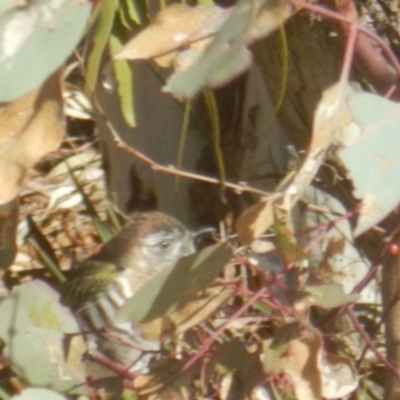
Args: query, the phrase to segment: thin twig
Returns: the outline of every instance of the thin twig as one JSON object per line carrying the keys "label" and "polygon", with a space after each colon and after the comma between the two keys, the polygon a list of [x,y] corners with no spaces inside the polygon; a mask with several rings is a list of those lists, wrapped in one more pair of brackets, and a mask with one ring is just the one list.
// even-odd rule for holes
{"label": "thin twig", "polygon": [[354,25],[359,33],[362,33],[374,40],[381,48],[390,61],[398,76],[400,76],[400,65],[396,57],[386,42],[376,34],[353,20],[334,11],[328,10],[327,8],[323,7],[310,3],[308,3],[302,0],[291,0],[291,3],[295,6],[312,11],[324,16],[329,17],[338,21],[344,22],[350,25]]}
{"label": "thin twig", "polygon": [[269,196],[271,193],[248,186],[245,184],[237,184],[231,183],[214,178],[198,174],[180,170],[172,166],[164,166],[159,164],[152,159],[141,152],[128,145],[122,140],[114,127],[105,117],[105,115],[98,101],[93,97],[93,103],[98,110],[99,114],[103,116],[105,123],[109,129],[117,146],[150,166],[154,170],[182,177],[218,185],[227,188],[234,190],[237,193],[247,192],[257,194],[263,196]]}
{"label": "thin twig", "polygon": [[256,292],[252,298],[248,301],[233,314],[230,317],[226,322],[219,327],[209,339],[205,341],[205,342],[199,351],[191,358],[186,362],[180,370],[181,373],[185,373],[187,371],[200,359],[204,356],[204,355],[217,340],[220,335],[227,329],[229,325],[243,314],[261,297],[267,292],[267,288],[262,288],[257,292]]}
{"label": "thin twig", "polygon": [[400,383],[400,372],[393,364],[388,361],[376,347],[367,334],[359,322],[357,317],[354,312],[351,306],[346,306],[346,310],[357,331],[363,339],[368,347],[375,355],[387,368],[391,370],[396,377]]}

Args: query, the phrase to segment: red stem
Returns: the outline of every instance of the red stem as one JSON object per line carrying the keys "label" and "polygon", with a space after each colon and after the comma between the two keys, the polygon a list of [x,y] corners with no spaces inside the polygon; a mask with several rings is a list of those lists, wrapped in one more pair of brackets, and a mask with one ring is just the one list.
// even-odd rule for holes
{"label": "red stem", "polygon": [[202,358],[215,342],[218,338],[223,332],[234,320],[238,318],[243,314],[261,297],[265,294],[267,290],[266,288],[262,288],[246,303],[241,307],[223,324],[217,329],[211,337],[207,339],[200,350],[190,359],[183,365],[180,371],[182,373],[184,373],[190,369],[198,360]]}

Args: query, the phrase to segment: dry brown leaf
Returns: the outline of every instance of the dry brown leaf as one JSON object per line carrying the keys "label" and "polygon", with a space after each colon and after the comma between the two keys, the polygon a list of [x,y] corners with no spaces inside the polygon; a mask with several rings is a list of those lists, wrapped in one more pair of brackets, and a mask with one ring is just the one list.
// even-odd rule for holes
{"label": "dry brown leaf", "polygon": [[164,389],[165,382],[159,378],[156,374],[150,374],[148,375],[139,375],[134,381],[134,386],[135,390],[142,396],[146,396],[144,397],[149,400],[154,400],[159,398],[159,391]]}
{"label": "dry brown leaf", "polygon": [[358,379],[357,372],[354,365],[351,360],[337,356],[337,355],[326,353],[325,356],[320,359],[319,367],[321,374],[323,385],[322,393],[324,398],[329,399],[345,398],[351,394],[358,386]]}
{"label": "dry brown leaf", "polygon": [[247,244],[258,238],[268,229],[274,224],[274,203],[272,198],[266,198],[257,203],[243,212],[240,216],[237,222],[236,227],[239,239],[242,243]]}
{"label": "dry brown leaf", "polygon": [[345,237],[341,235],[337,234],[336,234],[329,238],[329,240],[326,249],[324,253],[324,258],[325,260],[333,257],[339,254],[343,253],[346,242]]}
{"label": "dry brown leaf", "polygon": [[80,370],[84,368],[84,364],[82,362],[82,357],[86,350],[86,345],[82,335],[73,335],[70,339],[67,350],[66,359],[66,363],[76,369]]}
{"label": "dry brown leaf", "polygon": [[243,398],[243,393],[242,382],[240,382],[240,378],[238,372],[234,370],[232,370],[225,373],[222,378],[220,383],[219,392],[219,396],[221,400],[229,400],[235,398]]}
{"label": "dry brown leaf", "polygon": [[9,267],[13,262],[16,254],[17,249],[16,240],[16,233],[18,224],[19,210],[18,203],[17,199],[0,205],[0,269],[5,269]]}
{"label": "dry brown leaf", "polygon": [[350,124],[350,116],[348,108],[344,100],[351,89],[338,83],[325,91],[315,113],[313,132],[310,145],[305,159],[298,169],[287,176],[271,196],[262,200],[243,212],[237,223],[237,231],[240,239],[243,243],[247,244],[259,238],[273,224],[274,216],[279,215],[279,219],[285,219],[293,207],[313,180],[321,165],[327,157],[328,150],[333,146],[342,145],[344,141],[353,139],[343,137],[344,128]]}
{"label": "dry brown leaf", "polygon": [[171,315],[170,318],[176,327],[175,332],[178,334],[185,331],[198,324],[204,321],[217,311],[219,307],[232,297],[234,289],[220,286],[208,289],[203,297],[189,303]]}
{"label": "dry brown leaf", "polygon": [[148,339],[158,339],[164,331],[172,330],[175,335],[183,332],[204,321],[217,311],[220,306],[230,299],[234,291],[233,289],[219,286],[208,289],[203,296],[186,304],[178,310],[167,317],[161,317],[147,323],[140,324],[143,335]]}
{"label": "dry brown leaf", "polygon": [[259,239],[252,242],[250,247],[251,251],[257,254],[261,254],[270,252],[278,250],[276,246],[272,241]]}
{"label": "dry brown leaf", "polygon": [[264,342],[265,358],[264,364],[266,371],[271,371],[275,373],[285,373],[292,382],[297,399],[308,400],[343,398],[347,396],[357,387],[358,383],[356,371],[351,361],[334,355],[328,354],[324,351],[322,336],[319,331],[311,327],[303,328],[295,324],[289,324],[284,326],[278,338]]}
{"label": "dry brown leaf", "polygon": [[135,378],[133,382],[135,393],[140,399],[153,400],[170,399],[175,398],[175,394],[178,392],[182,393],[181,390],[189,387],[192,383],[191,376],[191,372],[183,374],[179,371],[182,365],[181,363],[171,359],[163,361],[161,365],[155,366],[149,374],[145,375],[140,375]]}
{"label": "dry brown leaf", "polygon": [[308,400],[317,400],[322,398],[322,383],[321,374],[318,368],[318,362],[322,349],[322,339],[318,331],[310,328],[300,330],[296,324],[288,324],[281,333],[280,337],[271,342],[264,342],[265,356],[264,364],[267,371],[272,371],[276,373],[285,373],[291,380],[297,399]]}
{"label": "dry brown leaf", "polygon": [[320,399],[322,396],[322,384],[320,374],[317,364],[318,356],[322,349],[322,341],[320,335],[316,331],[308,330],[303,332],[302,337],[292,341],[290,348],[291,354],[284,358],[284,372],[290,376],[294,385],[294,388],[297,398],[305,400],[310,399]]}
{"label": "dry brown leaf", "polygon": [[291,16],[293,7],[291,5],[287,0],[278,0],[276,1],[264,1],[259,4],[259,10],[252,23],[248,33],[248,42],[250,43],[258,39],[265,37],[274,31],[285,22],[285,20]]}
{"label": "dry brown leaf", "polygon": [[155,58],[155,61],[161,66],[168,67],[175,56],[175,51],[191,42],[195,41],[191,48],[195,45],[196,49],[200,50],[206,46],[211,40],[207,37],[215,32],[221,23],[226,18],[227,12],[221,8],[216,6],[202,6],[192,7],[182,4],[173,4],[158,13],[152,24],[129,41],[119,53],[114,58],[115,60],[128,59],[142,59]]}
{"label": "dry brown leaf", "polygon": [[9,201],[17,196],[27,170],[49,152],[56,150],[60,145],[65,129],[62,108],[62,101],[58,74],[55,74],[46,81],[41,88],[31,92],[12,102],[7,103],[0,114],[0,204]]}

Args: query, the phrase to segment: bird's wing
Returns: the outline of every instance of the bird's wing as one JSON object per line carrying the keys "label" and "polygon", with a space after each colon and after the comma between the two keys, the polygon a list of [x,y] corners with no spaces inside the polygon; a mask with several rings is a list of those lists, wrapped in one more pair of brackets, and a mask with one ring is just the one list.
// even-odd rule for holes
{"label": "bird's wing", "polygon": [[80,306],[94,298],[98,294],[104,292],[108,286],[117,276],[117,269],[116,264],[87,259],[80,267],[74,271],[69,279],[63,285],[61,291],[61,301],[63,304],[73,308]]}

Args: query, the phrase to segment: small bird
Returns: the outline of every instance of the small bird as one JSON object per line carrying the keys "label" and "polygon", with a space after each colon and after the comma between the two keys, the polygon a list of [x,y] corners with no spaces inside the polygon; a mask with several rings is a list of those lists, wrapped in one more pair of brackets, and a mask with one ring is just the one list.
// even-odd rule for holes
{"label": "small bird", "polygon": [[82,331],[86,334],[89,351],[99,351],[114,361],[127,366],[130,372],[147,372],[152,353],[160,350],[160,342],[145,339],[141,336],[139,328],[131,322],[120,322],[116,320],[116,312],[135,292],[153,277],[182,257],[195,252],[195,234],[186,228],[177,219],[160,212],[144,212],[134,214],[128,224],[108,242],[104,245],[98,253],[88,258],[73,272],[71,277],[61,288],[61,302],[69,307],[75,312]]}

